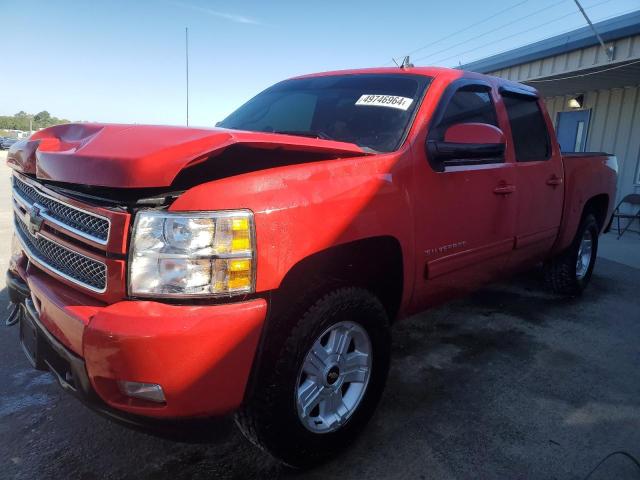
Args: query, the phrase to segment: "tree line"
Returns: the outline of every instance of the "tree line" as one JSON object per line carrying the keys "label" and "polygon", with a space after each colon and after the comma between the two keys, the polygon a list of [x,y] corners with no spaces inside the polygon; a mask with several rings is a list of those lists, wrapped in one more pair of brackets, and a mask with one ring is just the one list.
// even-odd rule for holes
{"label": "tree line", "polygon": [[31,129],[36,130],[58,124],[69,123],[69,120],[65,119],[61,119],[53,116],[47,111],[42,111],[34,115],[29,114],[23,111],[21,111],[12,116],[0,116],[0,129],[9,130],[17,130],[28,131],[30,127],[30,119],[31,121]]}

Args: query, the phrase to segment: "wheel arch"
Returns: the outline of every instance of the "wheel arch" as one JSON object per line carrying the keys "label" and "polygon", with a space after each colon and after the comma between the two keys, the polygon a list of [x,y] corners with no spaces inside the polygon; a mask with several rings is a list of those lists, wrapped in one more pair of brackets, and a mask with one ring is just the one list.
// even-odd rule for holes
{"label": "wheel arch", "polygon": [[310,255],[296,263],[285,275],[278,288],[267,293],[269,308],[251,373],[245,392],[245,402],[264,380],[260,374],[265,364],[278,355],[293,325],[289,324],[302,315],[315,301],[331,291],[346,286],[355,286],[365,288],[379,299],[386,310],[390,323],[396,318],[400,310],[404,291],[404,275],[403,254],[400,242],[396,237],[385,235],[365,238],[333,246]]}
{"label": "wheel arch", "polygon": [[583,208],[582,217],[583,219],[588,213],[592,213],[596,219],[599,227],[599,231],[602,231],[605,226],[605,223],[609,207],[610,200],[608,194],[604,193],[593,196],[588,200],[587,200]]}
{"label": "wheel arch", "polygon": [[292,298],[296,298],[300,295],[317,295],[339,286],[357,286],[367,289],[381,301],[391,321],[397,316],[401,305],[404,286],[404,275],[403,254],[400,242],[394,236],[374,236],[334,246],[315,253],[296,263],[285,275],[279,287],[272,295],[272,301],[275,309]]}
{"label": "wheel arch", "polygon": [[598,224],[598,230],[601,232],[606,229],[606,224],[610,211],[610,198],[608,193],[599,193],[589,197],[584,201],[575,206],[565,205],[563,213],[563,219],[560,228],[557,240],[550,255],[555,255],[569,247],[574,240],[580,224],[587,214],[592,213],[595,217]]}

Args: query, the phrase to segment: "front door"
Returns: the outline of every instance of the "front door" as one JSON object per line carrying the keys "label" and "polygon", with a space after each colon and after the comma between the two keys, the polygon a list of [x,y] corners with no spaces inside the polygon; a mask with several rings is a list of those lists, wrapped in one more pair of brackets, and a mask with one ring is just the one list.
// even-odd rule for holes
{"label": "front door", "polygon": [[557,135],[560,145],[561,151],[565,153],[570,152],[585,152],[587,137],[591,110],[578,110],[576,111],[559,112],[557,118]]}
{"label": "front door", "polygon": [[[510,158],[478,159],[463,160],[454,166],[445,166],[444,171],[439,171],[430,165],[425,148],[415,150],[415,220],[417,268],[414,295],[414,308],[418,310],[474,289],[499,275],[513,249],[517,193],[515,189],[515,166]],[[451,85],[444,94],[434,116],[428,135],[429,140],[441,141],[450,125],[464,123],[483,123],[500,127],[495,107],[496,94],[489,85],[477,84],[464,80]]]}

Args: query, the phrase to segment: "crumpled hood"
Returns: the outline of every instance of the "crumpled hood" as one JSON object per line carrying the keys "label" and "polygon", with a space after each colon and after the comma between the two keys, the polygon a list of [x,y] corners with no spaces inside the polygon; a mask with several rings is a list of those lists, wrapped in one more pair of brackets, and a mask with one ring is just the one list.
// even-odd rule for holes
{"label": "crumpled hood", "polygon": [[279,134],[228,130],[164,126],[79,123],[54,126],[37,132],[27,140],[18,142],[11,147],[7,159],[8,165],[19,172],[34,174],[41,179],[69,183],[120,188],[168,187],[181,170],[221,152],[230,146],[239,144],[256,149],[276,149],[327,154],[327,158],[363,156],[370,155],[355,144]]}

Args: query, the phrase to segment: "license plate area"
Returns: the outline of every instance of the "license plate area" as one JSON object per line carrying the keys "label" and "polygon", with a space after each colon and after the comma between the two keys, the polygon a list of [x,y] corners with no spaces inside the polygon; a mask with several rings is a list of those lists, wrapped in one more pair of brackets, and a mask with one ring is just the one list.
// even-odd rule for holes
{"label": "license plate area", "polygon": [[43,331],[39,321],[39,314],[34,305],[31,299],[26,299],[22,306],[20,322],[20,342],[23,350],[27,358],[34,368],[45,371],[49,371],[54,374],[63,388],[76,391],[78,387],[72,363],[66,356],[60,353],[63,347],[52,344],[52,340],[48,338],[47,333]]}
{"label": "license plate area", "polygon": [[20,341],[24,352],[27,358],[34,368],[38,368],[40,363],[39,358],[39,348],[38,333],[35,325],[24,307],[22,307],[22,312],[20,320]]}

